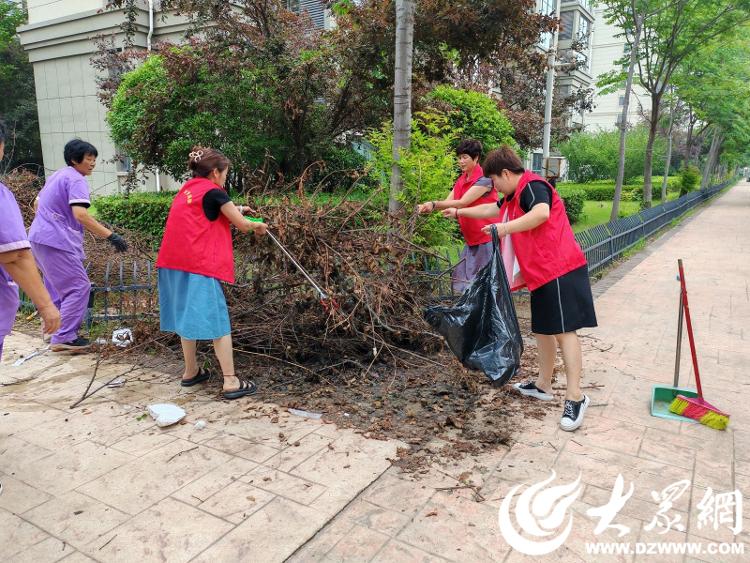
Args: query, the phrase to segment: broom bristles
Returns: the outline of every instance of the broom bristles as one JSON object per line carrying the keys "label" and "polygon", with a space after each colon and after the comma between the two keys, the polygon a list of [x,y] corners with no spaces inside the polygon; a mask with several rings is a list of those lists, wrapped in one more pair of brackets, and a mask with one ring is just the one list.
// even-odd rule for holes
{"label": "broom bristles", "polygon": [[706,402],[696,398],[689,398],[679,394],[671,403],[669,409],[673,413],[696,420],[709,427],[720,430],[725,430],[729,422],[729,415],[722,412]]}

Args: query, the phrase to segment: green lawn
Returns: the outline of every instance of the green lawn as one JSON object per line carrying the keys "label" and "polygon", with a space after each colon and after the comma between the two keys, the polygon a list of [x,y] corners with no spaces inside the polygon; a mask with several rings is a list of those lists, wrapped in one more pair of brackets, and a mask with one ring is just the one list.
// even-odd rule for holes
{"label": "green lawn", "polygon": [[[610,214],[612,209],[612,202],[592,201],[587,200],[584,204],[583,213],[581,219],[573,225],[573,230],[577,232],[585,230],[601,224],[608,223],[610,218]],[[637,213],[640,209],[640,202],[624,201],[620,203],[620,216],[629,216]]]}
{"label": "green lawn", "polygon": [[[573,227],[574,232],[582,231],[598,225],[608,223],[612,207],[612,201],[593,201],[587,200],[584,204],[583,213],[582,217]],[[628,201],[621,201],[619,211],[621,217],[629,216],[640,212],[640,202]],[[679,193],[675,192],[669,192],[667,200],[673,200],[679,198]],[[658,205],[661,201],[654,201],[654,205]]]}

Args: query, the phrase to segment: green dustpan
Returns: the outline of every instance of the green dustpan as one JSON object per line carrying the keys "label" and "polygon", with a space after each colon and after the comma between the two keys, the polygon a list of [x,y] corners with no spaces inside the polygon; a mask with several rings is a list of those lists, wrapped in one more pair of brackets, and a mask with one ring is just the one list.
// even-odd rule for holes
{"label": "green dustpan", "polygon": [[698,397],[697,391],[679,387],[679,375],[682,335],[683,318],[684,314],[682,288],[680,290],[678,314],[678,326],[674,380],[674,384],[672,387],[661,385],[653,385],[651,404],[651,415],[657,417],[687,422],[696,422],[695,420],[672,413],[669,409],[670,404],[678,394],[688,397]]}
{"label": "green dustpan", "polygon": [[669,409],[671,403],[678,394],[688,397],[697,397],[698,393],[694,390],[677,387],[671,387],[659,385],[654,385],[652,390],[651,409],[651,415],[657,417],[695,423],[695,420],[672,413]]}

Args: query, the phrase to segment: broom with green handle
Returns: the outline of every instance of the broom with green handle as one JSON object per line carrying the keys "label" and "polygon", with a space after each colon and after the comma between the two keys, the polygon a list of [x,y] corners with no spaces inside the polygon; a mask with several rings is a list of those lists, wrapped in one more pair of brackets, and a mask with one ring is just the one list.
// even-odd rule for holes
{"label": "broom with green handle", "polygon": [[682,260],[679,258],[678,262],[682,304],[684,311],[696,382],[698,397],[687,397],[683,395],[678,395],[669,406],[669,410],[676,414],[696,420],[705,425],[715,429],[725,430],[729,421],[729,415],[721,411],[704,400],[701,385],[696,351],[688,302],[686,286]]}

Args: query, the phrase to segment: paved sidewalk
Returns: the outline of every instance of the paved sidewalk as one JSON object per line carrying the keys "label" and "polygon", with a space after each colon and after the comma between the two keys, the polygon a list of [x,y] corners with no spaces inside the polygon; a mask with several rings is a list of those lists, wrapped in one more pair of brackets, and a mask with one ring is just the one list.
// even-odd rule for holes
{"label": "paved sidewalk", "polygon": [[[176,376],[150,372],[133,372],[123,388],[103,390],[72,411],[68,406],[80,398],[92,374],[92,358],[46,354],[14,368],[12,362],[38,347],[41,341],[17,333],[6,340],[6,355],[0,368],[0,384],[22,376],[26,382],[0,388],[0,559],[6,561],[54,562],[109,561],[135,562],[170,561],[282,561],[330,520],[356,495],[386,470],[401,443],[368,440],[351,431],[292,415],[275,406],[248,399],[230,403],[217,401],[202,388],[195,392],[181,390]],[[145,412],[148,403],[171,402],[186,406],[188,423],[160,430]],[[98,373],[103,382],[124,370],[111,364]],[[202,418],[208,425],[196,431],[193,423]]]}
{"label": "paved sidewalk", "polygon": [[[740,407],[750,381],[742,370],[750,365],[750,186],[743,182],[607,277],[596,303],[600,326],[584,336],[584,382],[593,402],[583,427],[573,435],[558,430],[562,391],[544,421],[524,420],[513,447],[434,466],[413,477],[388,466],[398,444],[366,440],[354,433],[276,412],[272,406],[249,404],[238,420],[236,409],[200,395],[191,403],[189,420],[207,419],[208,429],[197,431],[189,424],[162,431],[138,417],[147,403],[163,399],[185,401],[174,380],[158,379],[111,390],[71,412],[66,406],[84,389],[89,360],[79,357],[65,362],[46,355],[28,362],[34,381],[0,389],[0,557],[13,561],[190,561],[409,561],[642,561],[646,556],[587,554],[585,542],[742,542],[750,550],[750,536],[744,529],[735,539],[727,523],[709,526],[700,519],[698,506],[709,488],[721,494],[738,488],[750,496],[750,413]],[[652,418],[648,412],[652,384],[672,381],[678,292],[676,258],[683,257],[706,397],[732,414],[729,431],[720,432],[695,424]],[[582,488],[572,506],[574,525],[563,546],[549,554],[530,557],[512,549],[498,530],[498,512],[507,493],[517,484],[534,484],[555,470],[558,484],[570,482],[581,474]],[[611,522],[629,529],[618,541],[615,528],[595,536],[597,520],[585,512],[608,502],[619,473],[635,491]],[[666,514],[672,519],[672,530],[649,526],[660,509],[655,493],[682,479],[691,483]],[[0,367],[0,380],[5,378],[15,353],[37,345],[18,334],[6,341],[7,358]],[[747,556],[714,555],[658,555],[652,561],[743,561]],[[686,338],[682,357],[683,385],[694,385]],[[745,502],[745,527],[750,526],[750,509]]]}

